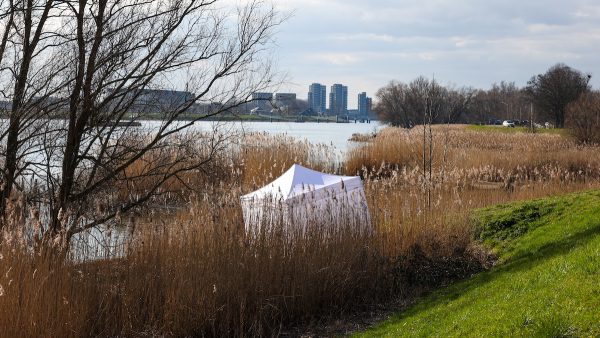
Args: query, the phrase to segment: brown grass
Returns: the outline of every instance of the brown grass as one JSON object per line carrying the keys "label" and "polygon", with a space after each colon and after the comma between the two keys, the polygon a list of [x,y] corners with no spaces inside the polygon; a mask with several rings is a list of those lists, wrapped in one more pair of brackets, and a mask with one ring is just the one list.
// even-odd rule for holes
{"label": "brown grass", "polygon": [[[378,229],[382,229],[386,235],[383,239],[387,252],[397,255],[405,255],[415,246],[432,256],[446,256],[469,249],[471,238],[467,219],[470,211],[476,208],[518,200],[530,199],[592,188],[600,186],[600,147],[580,146],[574,141],[560,135],[519,133],[513,134],[476,132],[466,130],[463,126],[434,126],[433,178],[423,177],[422,158],[422,129],[417,127],[409,131],[395,128],[385,129],[372,141],[350,152],[345,163],[346,174],[359,174],[364,177],[367,192]],[[431,192],[431,208],[427,196],[427,191]]]}
{"label": "brown grass", "polygon": [[245,136],[241,141],[240,151],[234,156],[237,170],[241,177],[241,185],[251,191],[259,188],[278,177],[294,164],[300,164],[320,171],[335,172],[337,165],[335,157],[332,153],[332,148],[322,144],[313,145],[305,141],[300,141],[288,136],[273,136],[262,133],[253,133]]}
{"label": "brown grass", "polygon": [[53,336],[57,337],[162,335],[171,336],[267,336],[278,332],[282,325],[309,319],[316,313],[322,314],[342,310],[349,310],[366,296],[376,297],[378,284],[373,284],[373,276],[382,274],[369,245],[371,238],[347,228],[338,228],[324,236],[322,232],[312,231],[292,241],[278,232],[261,232],[257,238],[245,238],[238,205],[228,198],[206,205],[194,205],[189,213],[182,213],[169,220],[169,227],[154,228],[157,223],[137,224],[140,230],[132,241],[125,258],[111,261],[63,264],[52,257],[26,254],[20,246],[2,252],[0,284],[3,291],[0,297],[0,329],[5,336]]}
{"label": "brown grass", "polygon": [[[352,311],[363,304],[399,295],[409,297],[420,289],[428,289],[479,270],[487,257],[473,242],[469,220],[470,210],[488,205],[598,187],[600,175],[600,148],[582,147],[559,135],[537,134],[491,134],[468,131],[460,127],[436,127],[432,181],[422,177],[419,128],[409,132],[392,128],[382,131],[375,139],[350,153],[344,165],[345,173],[363,175],[375,232],[372,236],[343,225],[323,233],[318,226],[293,240],[278,230],[263,231],[251,239],[245,235],[238,197],[274,179],[295,162],[332,173],[338,170],[326,146],[315,146],[285,138],[257,134],[241,141],[216,167],[228,172],[219,174],[218,185],[207,178],[191,181],[199,193],[176,213],[151,215],[137,220],[125,257],[110,261],[75,263],[31,251],[22,241],[4,241],[0,249],[0,329],[4,336],[256,336],[276,335],[283,328],[327,315]],[[431,191],[432,203],[428,204],[427,191]]]}

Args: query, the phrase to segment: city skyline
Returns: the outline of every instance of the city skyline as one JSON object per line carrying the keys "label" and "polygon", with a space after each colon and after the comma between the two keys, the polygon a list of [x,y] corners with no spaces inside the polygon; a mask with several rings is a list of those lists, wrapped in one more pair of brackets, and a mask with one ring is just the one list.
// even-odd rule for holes
{"label": "city skyline", "polygon": [[292,101],[301,100],[306,101],[307,107],[315,113],[334,115],[346,115],[351,112],[360,116],[369,116],[372,112],[373,102],[372,97],[363,91],[358,93],[356,103],[356,108],[351,108],[349,102],[350,102],[348,92],[350,87],[337,83],[330,86],[329,94],[327,91],[327,86],[320,83],[312,83],[309,87],[306,99],[297,96],[297,93],[269,92],[255,92],[251,94],[251,99],[256,102],[256,107],[265,110],[270,101],[281,103],[286,102],[289,106]]}

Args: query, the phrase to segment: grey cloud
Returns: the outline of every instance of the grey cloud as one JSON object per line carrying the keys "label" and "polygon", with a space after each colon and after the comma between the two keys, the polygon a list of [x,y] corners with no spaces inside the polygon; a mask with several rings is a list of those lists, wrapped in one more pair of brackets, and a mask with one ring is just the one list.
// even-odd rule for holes
{"label": "grey cloud", "polygon": [[563,62],[596,75],[592,81],[596,87],[600,82],[600,70],[596,60],[600,50],[600,5],[581,0],[569,1],[514,0],[502,1],[459,0],[455,1],[329,0],[283,0],[287,8],[295,8],[294,17],[284,25],[278,40],[281,46],[282,65],[293,76],[296,83],[308,83],[319,80],[326,83],[341,82],[344,78],[354,82],[348,84],[373,93],[377,87],[394,78],[409,80],[411,76],[436,74],[443,81],[486,87],[495,81],[508,80],[523,85],[533,75],[543,71],[556,62]]}

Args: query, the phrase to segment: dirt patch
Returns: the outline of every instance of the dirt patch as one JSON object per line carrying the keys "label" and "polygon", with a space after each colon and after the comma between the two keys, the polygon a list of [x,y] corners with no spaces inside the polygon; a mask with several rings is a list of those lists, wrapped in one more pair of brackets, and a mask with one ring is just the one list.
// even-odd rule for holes
{"label": "dirt patch", "polygon": [[394,314],[405,310],[413,304],[420,297],[415,296],[411,297],[401,297],[382,303],[365,305],[360,311],[336,316],[332,316],[301,326],[294,327],[280,332],[280,337],[293,338],[327,337],[344,336],[357,332],[365,330],[370,327],[389,318]]}
{"label": "dirt patch", "polygon": [[395,314],[406,310],[420,299],[435,290],[468,278],[493,266],[497,258],[480,247],[473,247],[463,254],[447,258],[429,258],[418,248],[413,249],[411,254],[398,262],[389,275],[391,282],[398,291],[392,296],[372,303],[366,302],[357,306],[350,312],[327,316],[309,323],[284,329],[279,333],[280,337],[296,338],[345,336],[356,332],[363,331],[379,323],[388,319]]}

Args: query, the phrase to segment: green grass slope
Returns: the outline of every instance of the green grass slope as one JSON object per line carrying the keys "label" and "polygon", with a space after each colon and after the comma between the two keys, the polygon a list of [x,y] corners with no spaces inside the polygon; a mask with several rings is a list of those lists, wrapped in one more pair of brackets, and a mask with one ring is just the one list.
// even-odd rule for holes
{"label": "green grass slope", "polygon": [[482,242],[492,248],[499,255],[499,264],[494,268],[471,279],[436,292],[408,310],[357,336],[426,337],[600,337],[600,190],[565,196],[499,206],[478,211],[475,215],[478,236]]}
{"label": "green grass slope", "polygon": [[[528,127],[516,127],[510,128],[502,126],[492,125],[470,125],[466,128],[471,131],[486,132],[511,133],[525,133],[529,132]],[[567,135],[565,129],[554,128],[550,129],[540,128],[536,128],[536,133],[552,134]]]}

